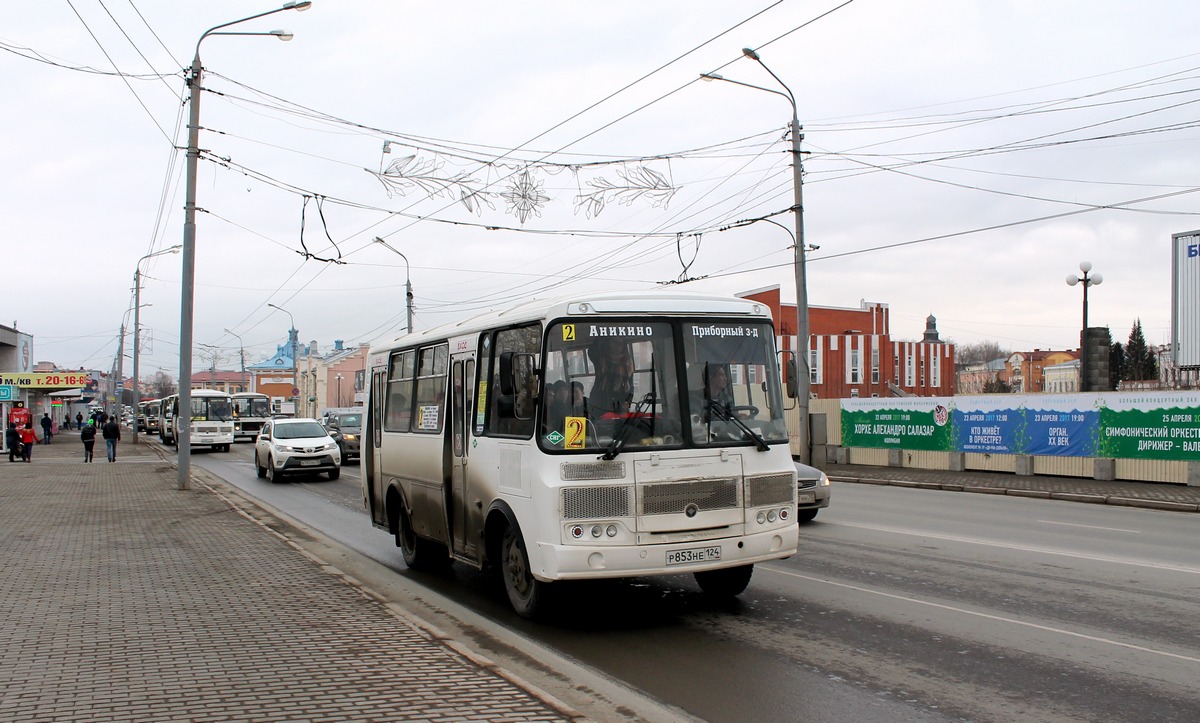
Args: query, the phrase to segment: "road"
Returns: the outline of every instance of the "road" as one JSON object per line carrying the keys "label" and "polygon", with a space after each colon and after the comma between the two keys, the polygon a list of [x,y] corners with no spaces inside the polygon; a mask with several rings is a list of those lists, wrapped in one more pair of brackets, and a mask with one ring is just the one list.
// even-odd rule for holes
{"label": "road", "polygon": [[445,576],[408,572],[388,535],[371,527],[362,508],[357,465],[346,466],[339,481],[307,480],[274,486],[253,476],[250,444],[240,443],[231,454],[196,453],[192,461],[265,504],[387,567],[377,586],[398,586],[391,593],[410,609],[429,612],[439,626],[507,666],[537,676],[544,687],[561,686],[564,699],[583,694],[561,671],[536,669],[539,647],[637,688],[689,716],[712,721],[777,720],[1200,720],[1200,561],[1194,515],[1031,499],[859,485],[837,485],[833,505],[802,530],[802,555],[757,567],[748,592],[727,607],[712,603],[685,577],[564,585],[559,592],[556,616],[539,624],[515,617],[494,578],[458,566]]}

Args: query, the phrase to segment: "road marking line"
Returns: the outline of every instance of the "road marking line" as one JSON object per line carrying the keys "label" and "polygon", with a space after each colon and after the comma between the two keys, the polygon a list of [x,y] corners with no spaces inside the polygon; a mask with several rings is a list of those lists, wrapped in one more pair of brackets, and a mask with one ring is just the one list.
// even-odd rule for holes
{"label": "road marking line", "polygon": [[897,600],[977,617],[1082,639],[1175,659],[1196,663],[1200,663],[1200,658],[1167,652],[1133,644],[1067,630],[966,609],[953,606],[870,589],[858,586],[800,574],[766,565],[757,565],[759,567],[775,573],[808,581],[822,583],[833,586]]}
{"label": "road marking line", "polygon": [[1044,520],[1037,520],[1036,522],[1043,524],[1067,526],[1074,527],[1107,531],[1131,533],[1132,534],[1142,534],[1142,531],[1119,528],[1114,528],[1098,526],[1086,525]]}
{"label": "road marking line", "polygon": [[1200,568],[1194,567],[1085,554],[1010,543],[1002,543],[970,538],[919,532],[888,527],[846,522],[824,522],[823,526],[844,526],[946,541],[1002,548],[1008,550],[1017,550],[1100,562],[1104,562],[1200,575]]}

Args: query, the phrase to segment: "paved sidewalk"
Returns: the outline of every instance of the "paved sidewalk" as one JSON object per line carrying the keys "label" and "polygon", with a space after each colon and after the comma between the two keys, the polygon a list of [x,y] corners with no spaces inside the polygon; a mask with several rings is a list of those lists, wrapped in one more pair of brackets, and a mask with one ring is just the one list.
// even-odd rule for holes
{"label": "paved sidewalk", "polygon": [[1124,481],[1099,481],[1085,478],[1038,475],[1023,476],[1007,473],[973,471],[957,472],[896,467],[827,464],[822,468],[835,481],[899,486],[1056,499],[1090,503],[1138,507],[1186,512],[1200,512],[1200,488],[1176,484]]}
{"label": "paved sidewalk", "polygon": [[37,445],[30,465],[0,459],[0,620],[0,720],[7,721],[408,721],[564,721],[582,717],[563,704],[432,631],[415,623],[340,577],[277,534],[249,519],[201,483],[186,491],[177,491],[174,467],[144,446],[120,442],[117,463],[106,463],[102,441],[97,443],[96,462],[84,465],[77,432],[63,432],[49,445]]}

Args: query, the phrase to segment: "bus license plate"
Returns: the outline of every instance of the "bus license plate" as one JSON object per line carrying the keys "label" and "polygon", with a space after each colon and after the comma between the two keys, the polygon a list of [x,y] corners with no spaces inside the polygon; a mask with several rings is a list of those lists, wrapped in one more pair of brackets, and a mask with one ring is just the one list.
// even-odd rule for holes
{"label": "bus license plate", "polygon": [[666,555],[666,566],[692,564],[721,560],[721,546],[683,549],[668,551]]}
{"label": "bus license plate", "polygon": [[301,466],[315,466],[320,464],[320,460],[314,459],[310,459],[306,460],[301,460],[300,463]]}
{"label": "bus license plate", "polygon": [[815,503],[815,493],[798,493],[798,504],[810,504]]}

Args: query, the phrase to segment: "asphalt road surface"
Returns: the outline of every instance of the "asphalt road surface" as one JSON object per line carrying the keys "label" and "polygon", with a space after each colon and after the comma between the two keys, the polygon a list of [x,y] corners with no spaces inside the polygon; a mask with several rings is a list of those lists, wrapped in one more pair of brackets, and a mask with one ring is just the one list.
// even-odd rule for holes
{"label": "asphalt road surface", "polygon": [[1200,720],[1200,541],[1194,515],[1033,499],[860,485],[837,485],[832,506],[802,528],[801,555],[757,567],[749,589],[736,602],[722,606],[706,599],[688,576],[562,585],[551,619],[534,624],[514,616],[495,578],[456,564],[450,574],[432,575],[407,571],[390,537],[371,526],[363,509],[357,465],[345,466],[340,480],[310,479],[274,485],[254,477],[249,443],[239,443],[230,454],[196,453],[193,462],[279,512],[386,566],[375,587],[495,659],[572,703],[590,692],[562,670],[538,669],[538,648],[645,692],[679,716],[715,721],[778,720]]}

